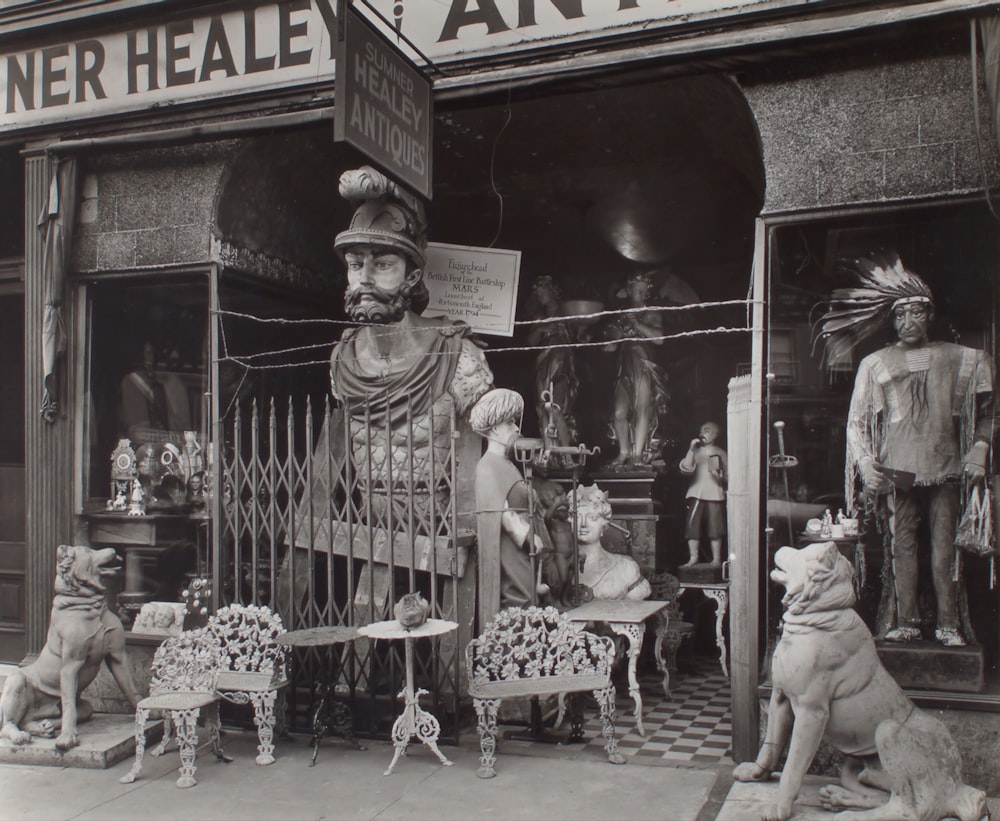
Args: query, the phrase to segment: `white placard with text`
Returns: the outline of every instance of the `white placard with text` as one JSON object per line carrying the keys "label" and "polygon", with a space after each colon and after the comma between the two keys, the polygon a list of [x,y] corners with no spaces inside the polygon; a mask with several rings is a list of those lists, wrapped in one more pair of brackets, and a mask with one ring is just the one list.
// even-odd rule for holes
{"label": "white placard with text", "polygon": [[443,316],[468,323],[475,332],[510,337],[513,331],[521,252],[513,250],[464,246],[430,242],[427,247],[424,280],[430,293],[430,302],[423,315],[430,317]]}

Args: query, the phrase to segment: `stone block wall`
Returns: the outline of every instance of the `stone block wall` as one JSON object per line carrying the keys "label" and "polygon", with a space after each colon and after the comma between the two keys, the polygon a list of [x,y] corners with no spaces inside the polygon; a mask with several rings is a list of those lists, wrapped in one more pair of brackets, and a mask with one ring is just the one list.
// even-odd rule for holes
{"label": "stone block wall", "polygon": [[[818,57],[776,64],[743,74],[739,80],[759,125],[767,179],[765,212],[773,212],[974,192],[983,189],[975,124],[972,69],[967,42],[942,43],[939,52],[907,55]],[[987,180],[995,186],[1000,178],[997,144],[990,121],[990,110],[980,75],[978,94],[981,145]]]}
{"label": "stone block wall", "polygon": [[121,150],[88,158],[81,167],[81,201],[79,207],[72,265],[72,271],[95,272],[207,261],[211,258],[211,240],[216,198],[229,161],[239,143],[234,140],[191,145],[126,151]]}

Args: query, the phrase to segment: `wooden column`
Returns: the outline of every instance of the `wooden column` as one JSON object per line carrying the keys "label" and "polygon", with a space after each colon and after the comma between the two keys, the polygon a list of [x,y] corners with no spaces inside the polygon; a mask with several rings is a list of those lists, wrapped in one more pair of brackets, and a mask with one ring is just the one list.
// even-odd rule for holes
{"label": "wooden column", "polygon": [[[753,760],[759,746],[759,710],[758,693],[760,602],[760,559],[764,543],[761,512],[762,426],[764,371],[766,352],[764,343],[766,278],[765,274],[767,229],[763,219],[757,219],[753,273],[753,291],[751,353],[751,373],[747,384],[743,384],[738,408],[739,432],[733,430],[734,383],[747,379],[741,376],[730,382],[730,430],[728,436],[730,463],[730,478],[727,502],[730,525],[731,578],[730,595],[730,660],[733,732],[733,757],[736,762]],[[734,438],[738,434],[744,453],[738,464],[734,464]]]}
{"label": "wooden column", "polygon": [[40,153],[26,153],[25,182],[25,469],[26,650],[29,657],[36,655],[44,646],[52,601],[56,547],[69,540],[72,533],[72,469],[73,457],[72,420],[75,413],[68,376],[74,353],[72,341],[72,302],[65,293],[63,301],[64,318],[70,342],[69,349],[58,365],[58,415],[54,422],[48,423],[38,414],[43,393],[42,364],[42,326],[44,302],[43,262],[44,236],[37,226],[38,216],[45,204],[48,187],[48,157]]}

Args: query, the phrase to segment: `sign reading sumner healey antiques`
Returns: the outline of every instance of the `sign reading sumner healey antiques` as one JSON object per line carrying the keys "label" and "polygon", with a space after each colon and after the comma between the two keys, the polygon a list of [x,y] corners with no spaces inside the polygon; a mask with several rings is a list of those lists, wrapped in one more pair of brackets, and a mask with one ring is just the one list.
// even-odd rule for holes
{"label": "sign reading sumner healey antiques", "polygon": [[346,5],[342,37],[337,44],[335,63],[339,66],[334,114],[334,137],[336,141],[345,141],[359,149],[391,175],[428,199],[432,197],[431,163],[432,107],[430,82],[387,41],[350,7]]}

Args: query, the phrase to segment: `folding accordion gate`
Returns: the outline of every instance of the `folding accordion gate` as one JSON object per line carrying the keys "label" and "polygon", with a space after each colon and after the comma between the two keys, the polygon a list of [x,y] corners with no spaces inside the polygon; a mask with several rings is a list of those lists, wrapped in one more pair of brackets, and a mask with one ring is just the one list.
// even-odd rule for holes
{"label": "folding accordion gate", "polygon": [[[457,633],[417,642],[415,678],[428,708],[442,721],[443,737],[457,740],[464,668],[462,650],[471,630],[475,591],[475,568],[465,569],[474,538],[469,528],[460,529],[456,503],[458,434],[454,414],[413,416],[408,400],[391,415],[374,413],[372,407],[347,408],[326,402],[320,409],[310,399],[297,403],[290,398],[261,407],[256,401],[236,409],[223,426],[223,445],[220,449],[221,541],[216,583],[221,601],[266,605],[279,612],[287,630],[324,626],[358,626],[392,617],[393,604],[406,592],[420,592],[429,603],[431,618],[455,620],[462,625]],[[337,700],[350,706],[357,734],[388,738],[405,674],[401,643],[358,640],[330,647],[294,648],[288,718],[291,729],[308,729],[311,694],[318,681],[334,686]]]}

